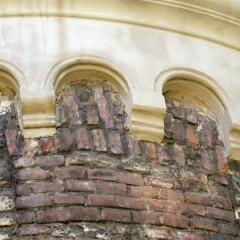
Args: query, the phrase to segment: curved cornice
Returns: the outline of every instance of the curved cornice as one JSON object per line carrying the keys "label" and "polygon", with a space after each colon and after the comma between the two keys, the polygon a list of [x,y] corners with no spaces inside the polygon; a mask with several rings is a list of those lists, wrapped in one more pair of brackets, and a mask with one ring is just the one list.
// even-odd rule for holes
{"label": "curved cornice", "polygon": [[153,28],[157,28],[192,36],[214,42],[235,49],[240,50],[240,2],[236,0],[208,0],[204,1],[192,0],[90,0],[50,0],[27,0],[23,1],[13,0],[1,0],[0,17],[42,16],[57,17],[71,17],[110,21],[131,24]]}

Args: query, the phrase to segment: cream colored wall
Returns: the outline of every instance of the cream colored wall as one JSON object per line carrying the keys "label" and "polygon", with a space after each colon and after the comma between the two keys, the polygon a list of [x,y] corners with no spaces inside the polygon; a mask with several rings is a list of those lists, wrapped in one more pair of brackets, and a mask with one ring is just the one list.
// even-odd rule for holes
{"label": "cream colored wall", "polygon": [[[162,90],[166,81],[174,77],[187,78],[190,84],[193,79],[208,89],[211,95],[218,95],[221,104],[217,113],[222,131],[222,137],[226,146],[226,153],[235,159],[240,159],[239,149],[240,145],[240,53],[240,17],[237,13],[240,8],[239,1],[184,1],[160,0],[156,1],[126,0],[121,1],[113,0],[87,1],[81,0],[67,1],[32,1],[2,0],[0,14],[0,69],[12,74],[18,82],[18,85],[9,77],[0,74],[2,80],[12,83],[19,93],[21,100],[24,135],[28,137],[55,134],[55,88],[61,87],[61,83],[67,80],[73,74],[84,74],[91,77],[92,73],[108,78],[122,94],[130,116],[129,121],[132,131],[139,138],[161,142],[163,135],[163,117],[166,109]],[[202,94],[202,98],[210,107],[216,108],[208,94]],[[200,89],[196,87],[190,90],[196,93]],[[70,68],[75,64],[77,68]],[[224,108],[224,114],[221,113]]]}

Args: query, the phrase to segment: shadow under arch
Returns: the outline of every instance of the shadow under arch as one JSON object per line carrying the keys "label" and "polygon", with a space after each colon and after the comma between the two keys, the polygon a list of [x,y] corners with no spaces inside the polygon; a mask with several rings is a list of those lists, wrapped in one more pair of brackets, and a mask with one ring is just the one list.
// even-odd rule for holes
{"label": "shadow under arch", "polygon": [[230,144],[229,133],[232,127],[231,115],[231,108],[232,104],[231,101],[226,93],[216,81],[207,75],[201,72],[195,70],[184,68],[173,68],[161,72],[155,82],[154,90],[157,91],[161,90],[163,94],[170,91],[181,91],[188,94],[202,101],[210,110],[214,115],[217,121],[218,126],[221,140],[224,142],[226,156],[229,152],[231,143]]}
{"label": "shadow under arch", "polygon": [[133,102],[132,95],[128,80],[129,78],[127,75],[122,73],[122,71],[109,61],[103,58],[92,56],[78,56],[76,57],[72,57],[65,59],[54,66],[51,71],[48,75],[46,80],[44,84],[45,87],[50,85],[50,83],[54,85],[55,92],[58,92],[65,84],[74,80],[78,80],[90,78],[93,79],[100,79],[105,80],[111,84],[119,93],[125,106],[129,118]]}

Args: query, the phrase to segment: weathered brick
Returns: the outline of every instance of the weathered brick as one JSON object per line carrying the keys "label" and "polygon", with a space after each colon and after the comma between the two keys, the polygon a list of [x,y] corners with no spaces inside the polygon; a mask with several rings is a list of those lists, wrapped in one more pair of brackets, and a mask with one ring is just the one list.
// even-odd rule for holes
{"label": "weathered brick", "polygon": [[83,208],[72,208],[68,211],[70,211],[70,220],[75,221],[83,220],[84,221],[99,221],[100,219],[100,211],[96,208],[87,207]]}
{"label": "weathered brick", "polygon": [[191,192],[187,192],[186,194],[185,192],[185,197],[187,202],[198,204],[207,205],[212,205],[211,195],[210,194],[202,193]]}
{"label": "weathered brick", "polygon": [[102,180],[117,181],[118,179],[116,172],[113,170],[95,169],[90,169],[87,171],[88,175],[88,179],[97,179]]}
{"label": "weathered brick", "polygon": [[184,110],[182,106],[180,105],[176,106],[173,106],[171,110],[172,111],[172,115],[176,118],[183,119],[185,116]]}
{"label": "weathered brick", "polygon": [[202,125],[201,131],[200,133],[200,137],[201,143],[208,146],[212,146],[213,140],[213,139],[212,135],[214,126],[213,126],[212,122],[208,121],[204,121]]}
{"label": "weathered brick", "polygon": [[91,181],[86,181],[70,180],[66,180],[66,190],[75,191],[84,191],[88,192],[93,191],[95,190],[95,186],[93,182]]}
{"label": "weathered brick", "polygon": [[107,148],[105,139],[103,130],[99,129],[100,130],[92,130],[93,139],[93,143],[96,150],[102,152],[103,152],[107,151]]}
{"label": "weathered brick", "polygon": [[114,196],[109,196],[97,194],[91,194],[89,195],[88,196],[88,205],[105,206],[116,206],[116,201]]}
{"label": "weathered brick", "polygon": [[91,147],[88,135],[87,129],[85,128],[80,128],[76,129],[76,134],[77,148],[80,149],[90,149]]}
{"label": "weathered brick", "polygon": [[130,190],[130,194],[132,197],[145,198],[156,198],[161,196],[161,189],[150,187],[152,186],[140,186],[138,187],[131,187]]}
{"label": "weathered brick", "polygon": [[183,171],[179,172],[181,173],[181,178],[190,180],[194,181],[198,181],[198,182],[206,184],[208,183],[208,179],[206,175],[204,174],[197,174],[191,171]]}
{"label": "weathered brick", "polygon": [[203,236],[195,233],[187,232],[178,232],[177,235],[179,239],[180,240],[205,240],[207,239]]}
{"label": "weathered brick", "polygon": [[99,124],[99,115],[97,109],[93,108],[88,108],[87,111],[86,115],[87,117],[87,123],[91,125],[94,125]]}
{"label": "weathered brick", "polygon": [[19,135],[17,130],[11,129],[6,129],[5,134],[7,141],[7,147],[10,155],[14,156],[22,154],[21,153],[21,148],[20,135]]}
{"label": "weathered brick", "polygon": [[133,220],[134,223],[151,224],[161,225],[160,224],[160,218],[161,214],[159,213],[144,211],[139,211],[137,212],[132,212]]}
{"label": "weathered brick", "polygon": [[55,142],[53,137],[49,137],[45,138],[41,138],[41,146],[44,153],[54,152],[56,149]]}
{"label": "weathered brick", "polygon": [[20,227],[19,229],[19,233],[21,236],[28,235],[34,235],[43,234],[47,234],[49,230],[49,227],[48,227],[44,225],[37,225],[33,224],[35,225],[25,225]]}
{"label": "weathered brick", "polygon": [[185,156],[183,147],[177,144],[174,144],[173,147],[173,154],[175,159],[179,165],[184,166],[185,164]]}
{"label": "weathered brick", "polygon": [[149,200],[149,208],[151,211],[168,212],[175,212],[176,210],[176,203],[172,201],[164,200],[157,200],[153,199],[155,200]]}
{"label": "weathered brick", "polygon": [[29,189],[28,190],[28,185],[21,184],[17,184],[16,187],[16,194],[19,195],[28,195]]}
{"label": "weathered brick", "polygon": [[85,199],[83,195],[75,195],[69,194],[65,193],[67,194],[57,194],[53,196],[54,203],[57,204],[71,205],[72,204],[80,205],[85,203]]}
{"label": "weathered brick", "polygon": [[16,207],[19,208],[32,208],[37,207],[52,206],[52,200],[51,196],[35,195],[33,196],[29,196],[17,197],[16,200]]}
{"label": "weathered brick", "polygon": [[62,155],[53,155],[49,156],[45,156],[37,157],[36,160],[39,165],[39,166],[44,167],[49,167],[63,165],[64,163],[64,156]]}
{"label": "weathered brick", "polygon": [[181,228],[187,228],[188,226],[188,219],[184,216],[182,216],[174,214],[167,213],[160,217],[160,220],[161,224],[172,227]]}
{"label": "weathered brick", "polygon": [[179,141],[183,141],[181,142],[185,141],[186,136],[186,132],[185,127],[183,121],[176,121],[174,122],[173,133],[173,139]]}
{"label": "weathered brick", "polygon": [[22,157],[18,159],[13,162],[13,164],[15,168],[30,167],[34,166],[36,163],[36,161],[31,157]]}
{"label": "weathered brick", "polygon": [[206,209],[207,213],[207,216],[214,218],[220,219],[232,222],[236,221],[235,220],[235,216],[233,212],[211,207],[207,207]]}
{"label": "weathered brick", "polygon": [[33,193],[37,193],[54,192],[63,192],[64,190],[64,185],[60,183],[56,182],[35,182],[31,184],[32,189]]}
{"label": "weathered brick", "polygon": [[115,154],[120,154],[124,153],[122,144],[121,139],[120,133],[116,132],[110,132],[109,135],[110,148],[112,153]]}
{"label": "weathered brick", "polygon": [[48,170],[36,169],[21,169],[16,171],[15,178],[18,180],[36,180],[47,179],[51,177],[51,175],[49,171]]}
{"label": "weathered brick", "polygon": [[144,185],[144,180],[142,176],[142,175],[135,173],[129,173],[119,172],[118,171],[117,176],[119,180],[119,182],[120,182],[132,185]]}
{"label": "weathered brick", "polygon": [[174,180],[171,178],[165,178],[154,176],[146,176],[145,179],[145,184],[148,185],[152,186],[156,186],[169,189],[173,188],[174,184]]}
{"label": "weathered brick", "polygon": [[30,223],[34,222],[34,216],[35,216],[33,212],[28,212],[26,213],[18,213],[16,216],[16,221],[20,224],[26,223]]}
{"label": "weathered brick", "polygon": [[146,156],[148,159],[156,159],[158,158],[157,153],[156,147],[155,143],[147,142],[144,144],[144,148]]}
{"label": "weathered brick", "polygon": [[69,167],[55,168],[54,170],[54,174],[57,179],[59,179],[76,178],[80,179],[84,178],[85,172],[84,168],[76,166],[72,167],[71,166]]}
{"label": "weathered brick", "polygon": [[169,200],[172,200],[182,202],[184,201],[184,196],[182,191],[180,190],[174,190],[166,189],[162,189],[161,192],[161,198]]}
{"label": "weathered brick", "polygon": [[187,126],[186,136],[186,140],[188,144],[193,145],[197,145],[199,144],[199,140],[197,135],[195,131],[193,126],[189,124]]}
{"label": "weathered brick", "polygon": [[125,184],[120,183],[116,183],[100,181],[96,183],[97,190],[98,192],[103,194],[107,194],[122,195],[126,195],[127,193],[127,188]]}
{"label": "weathered brick", "polygon": [[215,220],[201,217],[192,217],[190,220],[190,225],[194,228],[217,232],[216,220],[215,222]]}
{"label": "weathered brick", "polygon": [[217,167],[215,167],[216,164],[215,159],[213,155],[212,150],[209,150],[203,149],[200,154],[201,154],[201,162],[203,167],[208,170],[213,170]]}
{"label": "weathered brick", "polygon": [[235,235],[237,234],[236,227],[234,224],[228,224],[222,223],[218,223],[218,229],[221,234],[228,235]]}
{"label": "weathered brick", "polygon": [[202,215],[202,216],[206,215],[206,212],[205,207],[200,205],[187,203],[180,203],[178,206],[178,211],[182,214],[191,214]]}
{"label": "weathered brick", "polygon": [[192,109],[185,109],[186,115],[186,121],[191,123],[194,124],[198,124],[198,114],[196,110]]}
{"label": "weathered brick", "polygon": [[168,230],[155,227],[150,227],[152,228],[147,228],[144,230],[147,235],[150,239],[160,239],[169,240],[174,239],[173,235],[172,235],[171,231]]}
{"label": "weathered brick", "polygon": [[213,201],[216,207],[221,208],[227,210],[232,210],[233,208],[233,204],[230,199],[225,198],[220,196],[214,196],[213,199]]}
{"label": "weathered brick", "polygon": [[217,164],[218,170],[224,173],[227,173],[228,171],[227,158],[226,160],[224,149],[222,146],[217,145],[216,148]]}
{"label": "weathered brick", "polygon": [[133,209],[138,209],[145,210],[147,207],[146,201],[144,199],[140,199],[125,197],[119,196],[117,197],[116,198],[117,202],[117,206],[119,207]]}
{"label": "weathered brick", "polygon": [[67,210],[40,210],[42,211],[37,211],[37,221],[40,223],[57,222],[65,222],[69,220],[70,216],[69,211]]}
{"label": "weathered brick", "polygon": [[58,130],[58,146],[59,150],[61,150],[65,151],[70,149],[73,143],[73,137],[69,129],[66,128],[62,128]]}
{"label": "weathered brick", "polygon": [[130,211],[119,210],[111,209],[103,209],[102,212],[101,217],[102,215],[102,220],[111,221],[119,222],[130,223],[131,221],[131,216]]}
{"label": "weathered brick", "polygon": [[141,149],[139,143],[136,139],[130,138],[129,139],[128,146],[130,154],[136,155],[140,155],[141,153]]}
{"label": "weathered brick", "polygon": [[106,128],[113,128],[114,126],[113,121],[111,117],[109,112],[108,105],[106,98],[103,93],[103,89],[100,87],[95,87],[94,90],[94,98],[97,105],[100,116],[105,125]]}

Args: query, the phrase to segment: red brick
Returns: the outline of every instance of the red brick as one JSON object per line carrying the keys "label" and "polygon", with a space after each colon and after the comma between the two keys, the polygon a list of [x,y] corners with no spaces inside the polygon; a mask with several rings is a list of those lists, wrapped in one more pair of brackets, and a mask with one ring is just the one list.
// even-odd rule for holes
{"label": "red brick", "polygon": [[186,192],[188,193],[185,193],[185,197],[187,202],[198,204],[207,205],[212,205],[211,195],[203,193],[190,192]]}
{"label": "red brick", "polygon": [[100,219],[100,211],[96,208],[88,208],[84,207],[86,208],[72,208],[68,211],[70,211],[70,220],[77,221],[81,220],[86,221],[99,221]]}
{"label": "red brick", "polygon": [[212,219],[205,218],[199,217],[194,217],[190,219],[190,223],[193,228],[201,229],[210,231],[214,231],[217,232],[217,230],[216,221]]}
{"label": "red brick", "polygon": [[134,223],[149,224],[153,224],[160,225],[160,218],[161,214],[153,212],[141,211],[137,211],[139,212],[132,212],[133,220]]}
{"label": "red brick", "polygon": [[63,165],[64,163],[64,156],[62,155],[53,155],[49,156],[45,156],[37,157],[36,160],[39,165],[39,166],[43,167],[47,167]]}
{"label": "red brick", "polygon": [[214,126],[213,125],[210,121],[205,121],[204,123],[203,121],[202,128],[200,134],[201,143],[208,146],[212,146],[212,140],[213,142],[212,135]]}
{"label": "red brick", "polygon": [[142,176],[142,175],[135,173],[128,173],[118,172],[117,174],[119,181],[120,182],[132,185],[144,185],[144,180]]}
{"label": "red brick", "polygon": [[221,234],[228,235],[235,235],[237,234],[236,227],[234,224],[230,224],[220,223],[218,225],[218,229]]}
{"label": "red brick", "polygon": [[220,196],[216,196],[212,198],[214,199],[213,200],[216,207],[221,208],[227,210],[233,210],[233,205],[230,199],[225,198]]}
{"label": "red brick", "polygon": [[33,193],[37,193],[54,192],[62,192],[64,191],[64,187],[63,184],[55,182],[35,182],[31,184]]}
{"label": "red brick", "polygon": [[131,215],[129,211],[120,210],[110,209],[103,209],[102,212],[102,220],[111,221],[119,222],[130,223],[131,221]]}
{"label": "red brick", "polygon": [[139,209],[143,210],[147,208],[147,205],[145,200],[141,199],[132,198],[119,196],[120,197],[116,197],[117,201],[117,206],[119,207],[133,209]]}
{"label": "red brick", "polygon": [[114,183],[110,182],[98,181],[96,187],[97,185],[97,190],[99,193],[106,194],[122,195],[126,195],[127,193],[127,188],[125,184],[119,183]]}
{"label": "red brick", "polygon": [[17,197],[16,200],[16,207],[19,208],[31,208],[38,207],[51,206],[53,205],[51,196],[35,195],[33,196],[29,196]]}
{"label": "red brick", "polygon": [[70,149],[73,143],[73,137],[69,129],[66,128],[62,128],[58,130],[58,146],[59,150],[61,150],[65,151]]}
{"label": "red brick", "polygon": [[216,163],[213,155],[212,150],[207,150],[203,149],[201,152],[201,162],[203,167],[208,170],[212,170],[216,168]]}
{"label": "red brick", "polygon": [[111,117],[108,109],[108,105],[106,97],[103,94],[103,89],[100,87],[95,87],[94,90],[94,98],[96,102],[99,112],[101,118],[104,123],[106,128],[113,128],[114,126],[113,121]]}
{"label": "red brick", "polygon": [[175,118],[183,119],[185,115],[183,108],[180,104],[179,106],[173,106],[171,110],[172,110],[172,113]]}
{"label": "red brick", "polygon": [[109,135],[110,148],[112,153],[115,154],[120,154],[124,153],[122,144],[121,139],[120,133],[116,132],[110,132]]}
{"label": "red brick", "polygon": [[103,152],[107,151],[107,148],[105,139],[103,130],[99,129],[100,130],[92,130],[93,139],[93,143],[96,150],[102,152]]}
{"label": "red brick", "polygon": [[41,138],[41,143],[42,149],[44,153],[54,152],[56,149],[54,138],[50,137],[46,138]]}
{"label": "red brick", "polygon": [[128,146],[130,154],[136,155],[140,155],[141,153],[141,149],[139,145],[139,143],[136,139],[130,138],[129,137],[129,141]]}
{"label": "red brick", "polygon": [[20,213],[16,214],[16,219],[17,223],[21,224],[26,223],[30,223],[34,222],[34,216],[35,216],[33,212],[29,212],[25,213]]}
{"label": "red brick", "polygon": [[161,178],[153,176],[149,176],[145,177],[145,183],[146,185],[155,186],[159,187],[164,188],[170,189],[173,188],[174,184],[173,185],[174,181],[172,178]]}
{"label": "red brick", "polygon": [[53,196],[54,203],[57,204],[62,204],[69,205],[73,204],[80,205],[85,203],[85,201],[84,196],[80,195],[64,194],[57,194]]}
{"label": "red brick", "polygon": [[84,168],[76,166],[72,167],[68,167],[56,168],[54,170],[54,174],[57,179],[76,178],[80,179],[84,178],[85,174],[85,172]]}
{"label": "red brick", "polygon": [[102,180],[117,181],[118,179],[116,172],[114,170],[96,169],[90,169],[86,172],[88,172],[88,179],[97,179]]}
{"label": "red brick", "polygon": [[28,188],[28,185],[18,184],[16,186],[16,194],[19,195],[28,195],[28,190],[29,192]]}
{"label": "red brick", "polygon": [[7,146],[9,154],[13,156],[20,155],[21,153],[21,148],[20,135],[19,135],[17,130],[10,129],[6,129],[5,134],[7,142]]}
{"label": "red brick", "polygon": [[51,177],[51,175],[49,171],[48,170],[36,169],[21,169],[16,171],[15,178],[18,180],[36,180],[47,179]]}
{"label": "red brick", "polygon": [[49,229],[47,226],[43,225],[39,225],[33,224],[35,225],[25,225],[20,227],[19,230],[19,235],[23,236],[26,235],[34,235],[43,234],[47,234]]}
{"label": "red brick", "polygon": [[29,157],[22,157],[18,159],[13,162],[13,164],[15,168],[30,167],[34,166],[36,163],[36,162],[33,158]]}
{"label": "red brick", "polygon": [[186,139],[187,143],[191,144],[192,145],[197,145],[199,144],[199,140],[194,129],[192,125],[188,124],[187,127]]}
{"label": "red brick", "polygon": [[91,147],[89,140],[88,133],[86,128],[80,128],[76,129],[76,134],[77,148],[80,149],[90,149]]}
{"label": "red brick", "polygon": [[116,206],[116,201],[114,196],[109,196],[97,194],[91,194],[89,195],[88,196],[88,205],[105,206]]}
{"label": "red brick", "polygon": [[164,200],[150,200],[149,203],[149,209],[152,211],[169,212],[175,212],[176,210],[176,203],[172,201]]}
{"label": "red brick", "polygon": [[91,125],[94,125],[99,124],[99,115],[97,110],[93,108],[88,108],[87,111],[86,115],[87,117],[87,123]]}
{"label": "red brick", "polygon": [[194,124],[198,124],[198,114],[196,110],[192,109],[186,109],[186,120],[191,123]]}
{"label": "red brick", "polygon": [[203,236],[195,233],[185,232],[178,232],[178,236],[179,240],[205,240],[207,239]]}
{"label": "red brick", "polygon": [[173,139],[179,141],[183,141],[181,142],[185,141],[186,132],[185,128],[184,123],[183,121],[176,121],[174,122],[173,131]]}
{"label": "red brick", "polygon": [[191,171],[180,171],[181,175],[181,178],[184,178],[190,180],[195,181],[206,184],[208,183],[208,179],[206,175],[204,174],[197,174]]}
{"label": "red brick", "polygon": [[150,187],[152,186],[140,186],[138,187],[131,187],[130,190],[130,194],[132,197],[145,198],[157,198],[161,196],[161,189]]}
{"label": "red brick", "polygon": [[182,214],[191,214],[202,215],[202,216],[206,215],[206,212],[205,207],[200,205],[187,203],[180,203],[178,206],[178,211]]}
{"label": "red brick", "polygon": [[174,214],[167,213],[169,214],[164,214],[164,215],[160,217],[160,220],[161,224],[165,225],[166,226],[174,227],[179,228],[187,228],[188,226],[188,220],[185,216],[181,216]]}
{"label": "red brick", "polygon": [[58,222],[64,222],[68,221],[70,217],[69,215],[69,211],[67,210],[42,210],[37,212],[37,221],[40,223]]}
{"label": "red brick", "polygon": [[228,221],[233,222],[235,221],[235,217],[234,212],[230,211],[228,211],[216,208],[208,207],[206,208],[207,214],[207,216],[214,218],[220,219]]}
{"label": "red brick", "polygon": [[219,171],[224,173],[228,173],[228,167],[227,160],[225,156],[224,148],[221,146],[217,145],[216,148],[217,164],[218,169]]}
{"label": "red brick", "polygon": [[154,227],[150,227],[152,228],[145,228],[144,230],[147,235],[150,239],[161,239],[168,240],[172,240],[175,238],[172,235],[171,231],[165,229]]}
{"label": "red brick", "polygon": [[146,142],[144,146],[146,157],[149,159],[155,159],[159,158],[157,156],[156,147],[155,143],[147,142]]}
{"label": "red brick", "polygon": [[183,202],[184,200],[183,192],[179,190],[178,190],[162,189],[161,192],[161,198],[169,200],[180,201],[178,202]]}
{"label": "red brick", "polygon": [[174,144],[173,146],[173,150],[174,158],[176,161],[180,166],[184,166],[185,164],[185,156],[183,147],[177,144]]}
{"label": "red brick", "polygon": [[94,186],[93,182],[89,181],[84,181],[70,180],[66,180],[66,189],[72,191],[84,191],[88,192],[93,191],[95,190],[95,186]]}

